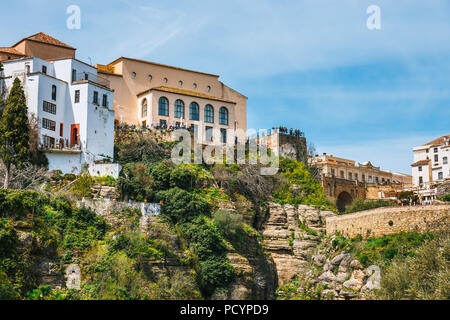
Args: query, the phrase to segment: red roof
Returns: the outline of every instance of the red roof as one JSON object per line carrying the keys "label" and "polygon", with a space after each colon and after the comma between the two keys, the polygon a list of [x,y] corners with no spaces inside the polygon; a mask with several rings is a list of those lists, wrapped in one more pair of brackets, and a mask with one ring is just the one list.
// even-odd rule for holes
{"label": "red roof", "polygon": [[429,165],[430,161],[431,160],[427,159],[425,160],[420,160],[416,162],[411,165],[413,167],[420,166]]}
{"label": "red roof", "polygon": [[432,141],[425,144],[423,145],[425,146],[429,145],[434,146],[439,146],[443,144],[448,139],[450,139],[450,135],[445,135]]}
{"label": "red roof", "polygon": [[28,37],[21,40],[12,47],[14,47],[21,42],[25,40],[30,40],[39,42],[67,48],[71,49],[76,50],[76,49],[52,37],[42,32],[38,33]]}
{"label": "red roof", "polygon": [[16,55],[25,56],[23,53],[13,48],[5,47],[0,47],[0,52],[3,52],[12,54]]}

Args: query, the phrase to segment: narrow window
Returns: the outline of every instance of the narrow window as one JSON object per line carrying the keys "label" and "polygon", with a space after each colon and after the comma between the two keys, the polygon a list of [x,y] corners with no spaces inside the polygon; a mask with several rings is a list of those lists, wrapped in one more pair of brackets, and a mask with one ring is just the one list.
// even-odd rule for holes
{"label": "narrow window", "polygon": [[165,97],[161,97],[159,100],[159,110],[158,114],[162,116],[168,116],[169,114],[169,102],[167,98]]}
{"label": "narrow window", "polygon": [[212,142],[213,140],[213,127],[206,126],[206,141]]}
{"label": "narrow window", "polygon": [[56,101],[57,93],[57,89],[56,85],[52,85],[52,100]]}
{"label": "narrow window", "polygon": [[75,103],[79,103],[80,101],[80,90],[76,90],[75,93]]}
{"label": "narrow window", "polygon": [[108,102],[107,95],[105,94],[103,94],[102,105],[104,107],[108,107]]}
{"label": "narrow window", "polygon": [[221,137],[221,142],[223,143],[227,143],[227,130],[223,128],[220,129]]}
{"label": "narrow window", "polygon": [[223,107],[220,108],[219,116],[219,120],[221,125],[228,125],[229,123],[228,115],[228,111],[227,108]]}
{"label": "narrow window", "polygon": [[419,166],[418,169],[419,172],[423,171],[422,170],[422,166]]}
{"label": "narrow window", "polygon": [[43,74],[47,74],[47,66],[42,66],[42,72]]}
{"label": "narrow window", "polygon": [[72,69],[72,82],[78,81],[77,80],[76,70],[74,69]]}
{"label": "narrow window", "polygon": [[198,121],[199,119],[199,106],[196,102],[192,102],[190,105],[190,120],[193,120]]}
{"label": "narrow window", "polygon": [[147,99],[144,99],[142,103],[141,117],[143,118],[147,117],[147,107],[148,109]]}
{"label": "narrow window", "polygon": [[185,110],[185,106],[183,101],[181,100],[176,100],[175,105],[175,115],[174,113],[175,118],[179,118],[184,119]]}
{"label": "narrow window", "polygon": [[443,162],[444,166],[446,164],[448,164],[448,157],[443,157]]}
{"label": "narrow window", "polygon": [[62,138],[63,134],[63,123],[60,123],[60,135]]}
{"label": "narrow window", "polygon": [[96,91],[94,91],[93,96],[93,104],[98,105],[98,92]]}
{"label": "narrow window", "polygon": [[214,109],[211,105],[207,104],[205,108],[205,112],[204,121],[208,123],[214,123]]}

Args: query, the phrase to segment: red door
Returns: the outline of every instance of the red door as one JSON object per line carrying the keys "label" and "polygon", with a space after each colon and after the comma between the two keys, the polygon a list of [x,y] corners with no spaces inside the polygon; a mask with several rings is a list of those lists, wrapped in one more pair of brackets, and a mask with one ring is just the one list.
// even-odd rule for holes
{"label": "red door", "polygon": [[71,127],[71,145],[79,145],[79,137],[80,125],[78,124],[72,124]]}

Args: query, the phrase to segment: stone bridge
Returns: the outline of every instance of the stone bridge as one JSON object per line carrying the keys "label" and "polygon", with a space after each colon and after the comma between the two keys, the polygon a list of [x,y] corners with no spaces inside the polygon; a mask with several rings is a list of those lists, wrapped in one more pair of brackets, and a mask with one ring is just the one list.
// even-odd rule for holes
{"label": "stone bridge", "polygon": [[354,181],[332,177],[322,176],[320,179],[323,187],[327,195],[335,200],[337,208],[341,212],[345,211],[345,208],[351,204],[356,198],[362,199],[366,199],[366,191],[365,184],[362,182]]}

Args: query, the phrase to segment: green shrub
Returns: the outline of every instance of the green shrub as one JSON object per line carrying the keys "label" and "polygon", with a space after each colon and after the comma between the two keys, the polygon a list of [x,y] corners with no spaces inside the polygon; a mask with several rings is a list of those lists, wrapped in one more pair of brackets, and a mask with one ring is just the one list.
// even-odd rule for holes
{"label": "green shrub", "polygon": [[142,201],[145,200],[149,201],[153,201],[155,193],[153,189],[154,182],[152,176],[151,176],[147,167],[144,163],[132,163],[124,166],[122,170],[121,175],[118,181],[118,187],[122,195],[134,199]]}
{"label": "green shrub", "polygon": [[76,195],[80,198],[84,197],[88,198],[92,197],[92,193],[91,189],[94,183],[94,180],[90,174],[86,166],[82,169],[82,170],[80,174],[74,184],[70,190],[70,192]]}
{"label": "green shrub", "polygon": [[195,185],[196,179],[195,174],[191,171],[190,170],[179,167],[178,167],[171,171],[170,176],[170,183],[171,187],[178,187],[185,190],[189,190],[193,188]]}
{"label": "green shrub", "polygon": [[381,287],[377,294],[379,298],[393,300],[407,299],[414,300],[450,300],[450,271],[449,267],[450,255],[450,238],[448,233],[439,236],[435,239],[427,241],[418,247],[412,250],[412,254],[405,259],[398,258],[382,272]]}
{"label": "green shrub", "polygon": [[330,209],[335,209],[330,205],[326,195],[319,181],[314,178],[304,163],[292,159],[280,158],[280,174],[287,179],[287,183],[281,184],[278,190],[274,192],[274,201],[281,204],[286,204],[286,203],[298,205],[299,204],[312,205],[318,207],[322,207]]}
{"label": "green shrub", "polygon": [[440,196],[440,200],[448,202],[450,202],[450,194],[446,194],[448,195],[445,195],[441,197]]}
{"label": "green shrub", "polygon": [[0,267],[0,300],[15,300],[19,298],[19,294],[15,290],[13,285],[7,276],[5,272],[3,272]]}
{"label": "green shrub", "polygon": [[41,202],[41,197],[40,199],[39,194],[33,191],[11,190],[0,189],[0,217],[19,217],[24,215],[28,213],[33,213],[35,208],[38,207]]}
{"label": "green shrub", "polygon": [[154,181],[154,186],[155,190],[161,191],[162,190],[166,190],[170,188],[170,181],[172,169],[170,166],[163,162],[161,162],[152,166],[151,171],[151,175]]}
{"label": "green shrub", "polygon": [[6,257],[10,255],[15,251],[15,247],[18,240],[18,238],[15,230],[12,224],[6,219],[0,218],[0,259],[4,257]]}
{"label": "green shrub", "polygon": [[345,214],[362,211],[367,210],[369,210],[382,207],[390,207],[397,206],[396,203],[391,202],[386,200],[369,200],[355,199],[350,206],[346,209]]}
{"label": "green shrub", "polygon": [[244,223],[242,215],[227,210],[219,209],[214,215],[213,222],[221,232],[227,239],[233,239],[237,237],[243,230]]}
{"label": "green shrub", "polygon": [[166,191],[161,191],[157,193],[157,199],[162,202],[162,207],[161,214],[168,218],[172,223],[187,221],[199,215],[208,215],[210,212],[210,205],[205,201],[193,193],[177,188],[173,188]]}

